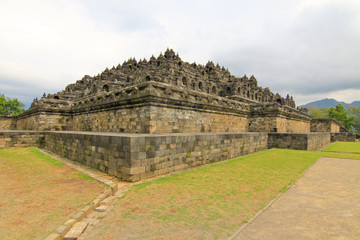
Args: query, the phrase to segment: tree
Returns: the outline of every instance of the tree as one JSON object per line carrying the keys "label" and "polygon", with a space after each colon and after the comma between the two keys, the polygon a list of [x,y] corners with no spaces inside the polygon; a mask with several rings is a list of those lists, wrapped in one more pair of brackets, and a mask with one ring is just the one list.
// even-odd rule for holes
{"label": "tree", "polygon": [[310,106],[309,109],[309,116],[315,119],[328,118],[329,118],[328,111],[329,113],[329,109],[327,108],[321,108],[319,109],[315,107],[317,106]]}
{"label": "tree", "polygon": [[334,107],[330,107],[329,110],[329,117],[335,119],[345,126],[347,129],[351,129],[354,121],[355,117],[351,116],[349,118],[347,111],[343,105],[342,104],[338,104],[334,109]]}
{"label": "tree", "polygon": [[24,104],[18,101],[18,99],[12,99],[5,96],[4,94],[0,94],[0,115],[16,115],[23,112],[24,110]]}
{"label": "tree", "polygon": [[354,118],[353,125],[352,125],[354,130],[356,131],[354,132],[360,133],[360,107],[356,107],[356,106],[349,105],[349,111],[348,109],[349,116],[355,117]]}

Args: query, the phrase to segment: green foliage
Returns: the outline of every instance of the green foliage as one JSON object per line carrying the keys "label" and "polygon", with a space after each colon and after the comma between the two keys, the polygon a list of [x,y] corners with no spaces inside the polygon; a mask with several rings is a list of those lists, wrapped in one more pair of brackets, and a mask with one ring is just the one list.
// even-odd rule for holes
{"label": "green foliage", "polygon": [[334,107],[330,107],[329,110],[329,117],[335,119],[345,126],[347,129],[351,129],[353,122],[355,118],[352,116],[349,117],[347,111],[343,105],[342,104],[338,104],[334,109]]}
{"label": "green foliage", "polygon": [[317,106],[310,106],[309,109],[309,116],[313,118],[313,119],[332,118],[336,119],[338,121],[342,124],[348,129],[354,128],[353,129],[354,131],[360,133],[360,107],[356,107],[351,105],[348,106],[348,112],[342,104],[338,104],[334,109],[334,107],[326,108],[321,108],[319,109],[315,107]]}
{"label": "green foliage", "polygon": [[12,99],[5,96],[4,94],[0,94],[0,115],[16,115],[22,113],[24,110],[24,104],[18,101],[18,99]]}
{"label": "green foliage", "polygon": [[348,112],[349,114],[349,116],[354,117],[353,125],[352,125],[355,132],[360,133],[360,107],[351,106],[350,104]]}
{"label": "green foliage", "polygon": [[310,106],[309,109],[309,113],[310,117],[314,118],[315,119],[329,118],[329,109],[327,108],[321,108],[319,109],[315,107],[317,106]]}

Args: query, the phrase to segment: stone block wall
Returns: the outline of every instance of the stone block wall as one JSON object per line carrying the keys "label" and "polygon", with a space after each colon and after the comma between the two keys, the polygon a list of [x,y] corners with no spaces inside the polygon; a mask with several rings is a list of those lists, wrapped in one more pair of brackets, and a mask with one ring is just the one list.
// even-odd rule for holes
{"label": "stone block wall", "polygon": [[334,133],[336,132],[340,132],[340,128],[341,124],[337,121],[334,119],[312,119],[311,122],[311,132],[330,132]]}
{"label": "stone block wall", "polygon": [[277,127],[278,131],[278,132],[285,133],[309,133],[310,131],[310,121],[301,120],[295,119],[290,119],[283,117],[278,117],[277,121],[278,123]]}
{"label": "stone block wall", "polygon": [[44,130],[87,131],[141,133],[159,134],[164,133],[203,133],[210,132],[214,133],[229,132],[309,132],[309,124],[310,118],[300,110],[274,102],[265,104],[257,101],[245,101],[241,98],[235,100],[189,89],[175,87],[170,84],[149,81],[135,86],[129,86],[118,91],[109,92],[105,91],[93,95],[80,97],[72,102],[71,101],[43,98],[44,104],[36,104],[29,110],[16,117],[16,130]]}
{"label": "stone block wall", "polygon": [[309,133],[308,136],[308,149],[306,150],[312,151],[321,150],[322,148],[323,147],[331,143],[331,134],[329,133]]}
{"label": "stone block wall", "polygon": [[340,132],[342,133],[338,132],[340,133],[331,133],[331,142],[341,141],[348,142],[355,142],[356,140],[356,134],[351,132]]}
{"label": "stone block wall", "polygon": [[269,133],[268,136],[268,147],[271,148],[291,149],[298,150],[307,150],[307,135],[305,134],[285,133]]}
{"label": "stone block wall", "polygon": [[165,133],[203,133],[210,132],[214,133],[231,132],[248,132],[248,120],[246,116],[234,113],[210,111],[200,111],[195,109],[173,108],[152,106],[150,110],[150,133],[154,134]]}
{"label": "stone block wall", "polygon": [[309,151],[317,150],[326,145],[330,143],[330,133],[303,133],[305,134],[299,133],[268,133],[268,147],[271,148],[293,149],[296,150],[311,150]]}
{"label": "stone block wall", "polygon": [[331,123],[330,130],[331,133],[336,133],[340,132],[340,129],[341,125],[336,123]]}
{"label": "stone block wall", "polygon": [[302,113],[295,109],[286,106],[282,106],[278,104],[272,103],[262,105],[260,104],[251,104],[250,107],[251,110],[249,116],[249,132],[268,132],[291,133],[306,133],[310,132],[310,122],[311,118],[306,114]]}
{"label": "stone block wall", "polygon": [[136,181],[161,175],[175,171],[189,168],[232,158],[267,149],[267,133],[207,134],[173,134],[159,135],[137,134],[116,134],[94,133],[66,132],[48,132],[45,138],[46,143],[45,148],[57,154],[97,169],[126,181]]}
{"label": "stone block wall", "polygon": [[253,117],[249,119],[249,131],[252,132],[276,132],[278,131],[277,126],[277,118],[275,117],[269,117],[261,116],[259,117]]}
{"label": "stone block wall", "polygon": [[289,119],[285,117],[279,116],[272,116],[268,117],[265,116],[261,117],[249,118],[249,131],[254,132],[268,132],[291,133],[305,133],[310,132],[310,122],[306,120],[294,119]]}
{"label": "stone block wall", "polygon": [[33,131],[0,131],[0,149],[4,148],[15,147],[28,147],[33,146],[42,147],[44,143],[44,134],[43,132]]}
{"label": "stone block wall", "polygon": [[135,150],[131,165],[139,166],[139,172],[132,176],[132,180],[136,180],[148,178],[164,174],[178,170],[187,169],[193,167],[237,157],[247,154],[267,149],[267,133],[236,133],[212,134],[208,134],[177,134],[171,135],[145,136],[134,139],[132,149]]}
{"label": "stone block wall", "polygon": [[26,130],[43,131],[66,130],[70,129],[69,128],[68,117],[59,113],[51,112],[35,112],[24,116],[22,115],[18,117],[17,116],[16,125],[16,129],[19,130]]}
{"label": "stone block wall", "polygon": [[216,132],[248,132],[248,121],[246,117],[228,113],[200,111],[196,110],[179,108],[174,108],[155,106],[142,106],[138,107],[88,113],[84,113],[73,116],[69,122],[69,128],[74,131],[94,131],[105,132],[148,133],[152,134],[171,133],[193,133]]}
{"label": "stone block wall", "polygon": [[103,133],[69,132],[47,132],[45,136],[45,149],[72,160],[117,177],[121,179],[128,180],[126,175],[122,175],[122,167],[131,167],[129,160],[131,151],[130,146],[130,136],[120,135],[112,135]]}
{"label": "stone block wall", "polygon": [[13,147],[24,147],[31,146],[44,147],[48,150],[67,158],[117,177],[123,180],[132,182],[157,176],[210,163],[221,161],[272,148],[279,148],[303,150],[316,150],[330,142],[330,133],[309,133],[305,134],[293,133],[202,133],[188,134],[184,133],[162,134],[142,134],[87,132],[53,131],[42,132],[38,131],[0,131],[0,148]]}
{"label": "stone block wall", "polygon": [[138,133],[149,133],[150,129],[150,106],[139,106],[137,107],[121,108],[101,111],[89,112],[83,112],[75,114],[70,118],[69,125],[69,130],[76,131],[92,131],[99,132]]}
{"label": "stone block wall", "polygon": [[15,121],[13,117],[1,116],[0,117],[0,130],[11,130],[15,128],[15,124],[14,126]]}

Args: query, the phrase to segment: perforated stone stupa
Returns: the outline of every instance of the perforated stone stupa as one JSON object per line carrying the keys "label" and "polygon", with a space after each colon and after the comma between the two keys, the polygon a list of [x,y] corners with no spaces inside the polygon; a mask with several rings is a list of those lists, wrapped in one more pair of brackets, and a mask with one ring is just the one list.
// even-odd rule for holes
{"label": "perforated stone stupa", "polygon": [[30,109],[17,117],[16,129],[39,130],[65,130],[140,133],[189,133],[212,132],[310,132],[310,119],[306,111],[295,108],[295,102],[288,94],[285,98],[273,93],[267,88],[258,87],[257,79],[253,76],[235,77],[226,69],[210,61],[204,66],[199,64],[184,62],[172,49],[168,50],[156,58],[152,56],[148,61],[131,59],[116,67],[106,69],[99,75],[92,77],[86,75],[75,83],[69,85],[62,91],[55,94],[44,95],[40,100],[34,99]]}

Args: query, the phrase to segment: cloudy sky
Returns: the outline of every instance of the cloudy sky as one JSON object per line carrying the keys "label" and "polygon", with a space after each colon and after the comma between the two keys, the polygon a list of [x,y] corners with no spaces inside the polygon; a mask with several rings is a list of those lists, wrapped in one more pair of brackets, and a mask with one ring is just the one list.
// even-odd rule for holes
{"label": "cloudy sky", "polygon": [[53,93],[63,90],[67,84],[73,83],[84,75],[94,75],[131,57],[148,59],[153,55],[157,56],[168,48],[173,48],[184,61],[206,64],[210,60],[228,68],[234,76],[253,75],[257,77],[259,84],[283,95],[290,92],[298,105],[327,97],[348,102],[360,99],[360,0],[251,0],[224,0],[220,1],[204,0],[134,0],[130,1],[114,0],[95,1],[91,0],[31,0],[0,0],[0,92],[12,98],[16,98],[29,105],[33,98],[41,96],[44,92]]}

